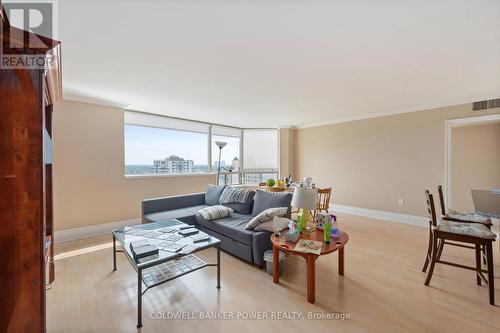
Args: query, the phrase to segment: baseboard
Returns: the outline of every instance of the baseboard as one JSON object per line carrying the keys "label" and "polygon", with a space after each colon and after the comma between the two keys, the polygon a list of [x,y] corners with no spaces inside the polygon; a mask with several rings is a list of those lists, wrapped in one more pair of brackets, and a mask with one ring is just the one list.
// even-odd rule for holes
{"label": "baseboard", "polygon": [[418,226],[423,227],[428,227],[428,218],[425,217],[385,211],[369,209],[335,204],[331,204],[330,208],[333,212],[337,212],[368,217],[387,221]]}
{"label": "baseboard", "polygon": [[113,230],[121,228],[125,226],[137,225],[141,223],[140,217],[135,219],[126,220],[103,224],[94,225],[90,226],[56,231],[54,237],[56,243],[59,243],[74,240],[82,239],[104,234],[109,233]]}

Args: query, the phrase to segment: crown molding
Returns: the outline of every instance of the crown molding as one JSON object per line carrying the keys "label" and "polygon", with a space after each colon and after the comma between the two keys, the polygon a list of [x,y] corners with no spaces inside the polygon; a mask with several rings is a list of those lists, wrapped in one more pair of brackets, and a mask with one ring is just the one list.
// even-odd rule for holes
{"label": "crown molding", "polygon": [[348,116],[321,122],[306,123],[296,126],[296,128],[300,129],[324,126],[341,123],[351,122],[353,121],[370,119],[402,114],[443,108],[470,104],[474,101],[488,100],[491,99],[498,98],[498,93],[495,98],[493,95],[487,95],[471,97],[461,99],[457,99],[431,104],[425,104],[415,107],[400,108],[389,110],[352,116]]}
{"label": "crown molding", "polygon": [[63,90],[63,100],[68,101],[80,102],[85,103],[103,106],[109,107],[113,107],[117,108],[124,109],[129,105],[127,104],[98,98],[86,96],[81,95],[66,91]]}
{"label": "crown molding", "polygon": [[[487,95],[471,97],[439,102],[441,103],[425,104],[414,107],[400,108],[377,112],[367,113],[359,115],[349,116],[342,117],[325,121],[317,122],[305,123],[297,125],[280,125],[276,127],[279,129],[301,129],[317,127],[349,122],[396,115],[442,108],[470,104],[474,101],[488,100],[491,99],[498,98],[498,94],[494,95]],[[126,109],[130,109],[131,105],[127,103],[123,103],[94,97],[86,96],[70,91],[64,90],[63,95],[64,100],[80,102],[104,106]]]}

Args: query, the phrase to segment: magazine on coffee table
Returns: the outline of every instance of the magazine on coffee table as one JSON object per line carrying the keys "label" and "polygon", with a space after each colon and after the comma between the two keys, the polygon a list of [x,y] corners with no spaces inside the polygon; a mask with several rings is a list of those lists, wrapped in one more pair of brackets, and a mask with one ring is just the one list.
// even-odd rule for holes
{"label": "magazine on coffee table", "polygon": [[306,253],[312,253],[318,255],[322,254],[321,253],[321,249],[323,245],[323,242],[304,239],[300,239],[297,243],[294,249],[296,251]]}

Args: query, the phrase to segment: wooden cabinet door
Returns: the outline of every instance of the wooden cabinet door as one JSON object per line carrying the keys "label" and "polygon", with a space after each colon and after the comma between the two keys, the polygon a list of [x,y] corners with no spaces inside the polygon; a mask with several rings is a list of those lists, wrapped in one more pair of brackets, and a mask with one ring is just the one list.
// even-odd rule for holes
{"label": "wooden cabinet door", "polygon": [[45,279],[43,251],[43,167],[43,88],[42,73],[38,70],[5,70],[0,70],[0,287],[0,332],[43,332],[45,328]]}

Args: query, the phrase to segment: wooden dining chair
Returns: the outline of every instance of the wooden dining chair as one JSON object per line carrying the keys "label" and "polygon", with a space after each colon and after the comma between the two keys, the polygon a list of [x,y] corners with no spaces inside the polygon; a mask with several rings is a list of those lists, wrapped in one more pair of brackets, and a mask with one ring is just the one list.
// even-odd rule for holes
{"label": "wooden dining chair", "polygon": [[[438,185],[438,192],[440,205],[441,217],[442,220],[447,221],[466,223],[478,223],[482,224],[486,226],[491,230],[492,222],[490,218],[484,217],[474,213],[466,213],[460,212],[450,209],[446,209],[445,204],[442,185]],[[444,242],[441,244],[439,244],[438,257],[439,259],[441,257],[444,246]],[[486,262],[485,258],[486,254],[486,249],[483,247],[480,248],[483,253],[483,260],[485,264]],[[449,242],[448,245],[465,247],[462,245],[456,244]],[[471,246],[465,246],[471,249],[475,249],[475,247]]]}
{"label": "wooden dining chair", "polygon": [[314,215],[316,215],[316,212],[320,212],[324,210],[327,214],[328,212],[332,188],[331,187],[329,188],[317,188],[317,195],[316,208],[314,212]]}
{"label": "wooden dining chair", "polygon": [[487,217],[484,217],[474,213],[466,213],[460,212],[450,209],[446,209],[444,200],[443,189],[440,184],[438,187],[438,192],[440,204],[441,216],[443,220],[458,222],[473,223],[480,223],[485,225],[491,229],[492,223],[491,219]]}
{"label": "wooden dining chair", "polygon": [[[494,276],[492,242],[495,240],[496,236],[488,227],[480,223],[468,223],[448,221],[442,221],[438,224],[433,196],[427,189],[425,192],[428,209],[429,219],[429,242],[427,254],[423,270],[425,272],[428,265],[430,265],[425,284],[427,287],[429,285],[433,274],[434,268],[437,263],[474,271],[476,272],[476,282],[480,287],[482,280],[489,286],[489,301],[491,305],[495,305],[494,288]],[[473,244],[475,251],[476,267],[473,267],[442,260],[438,256],[440,244],[444,245],[448,245],[448,240],[465,244]],[[481,245],[486,249],[486,269],[483,269],[481,263]],[[486,279],[483,273],[487,274],[488,278]]]}

